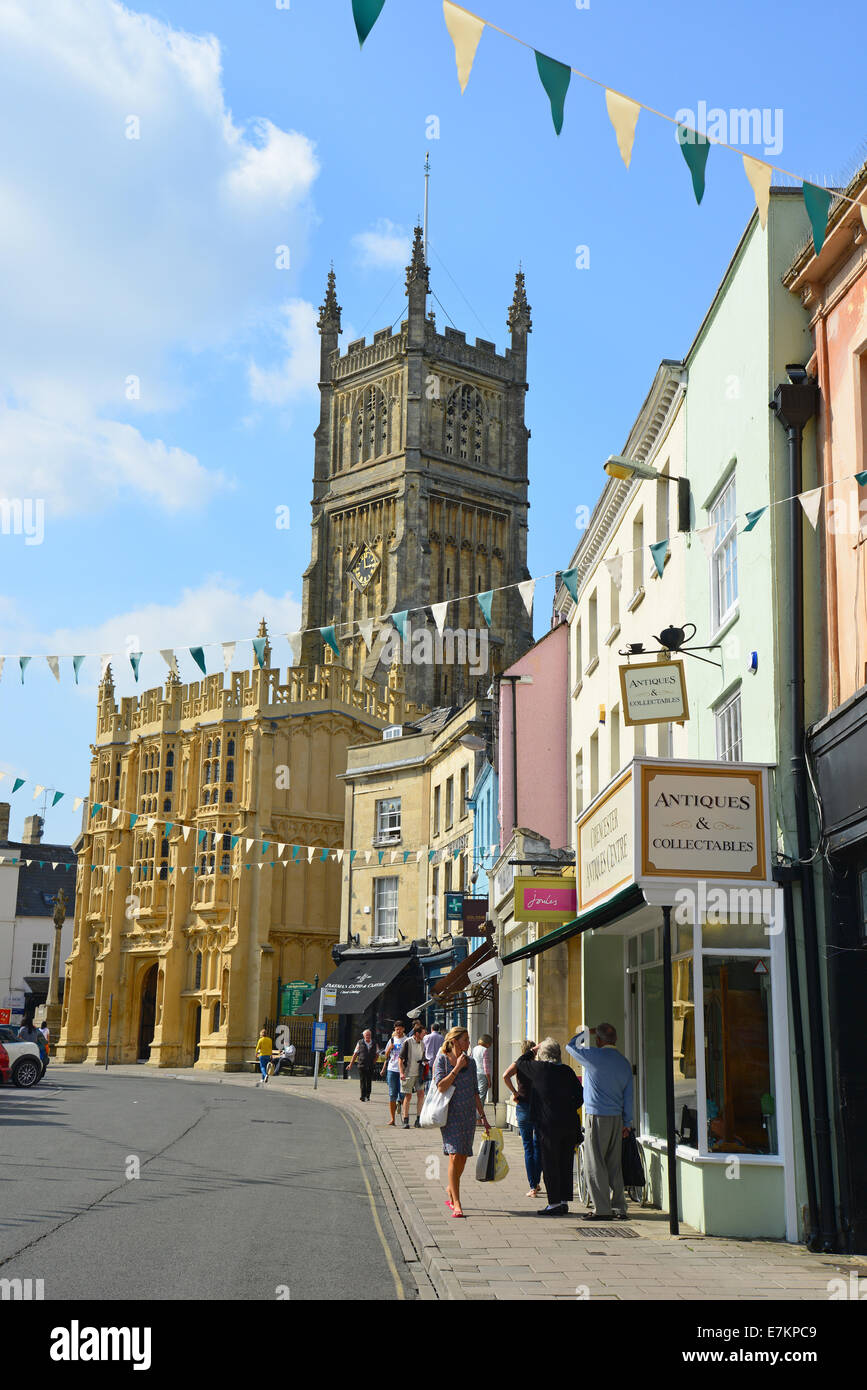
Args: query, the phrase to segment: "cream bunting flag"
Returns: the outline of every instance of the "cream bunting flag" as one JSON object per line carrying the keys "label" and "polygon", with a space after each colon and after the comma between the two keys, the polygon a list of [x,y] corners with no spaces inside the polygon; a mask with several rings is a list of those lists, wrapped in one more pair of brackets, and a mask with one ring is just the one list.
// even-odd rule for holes
{"label": "cream bunting flag", "polygon": [[772,175],[772,170],[770,166],[744,153],[742,157],[744,170],[753,190],[761,227],[766,228]]}
{"label": "cream bunting flag", "polygon": [[221,643],[224,667],[224,672],[229,672],[236,647],[235,641]]}
{"label": "cream bunting flag", "polygon": [[176,677],[179,675],[176,656],[173,649],[161,649],[160,654],[168,667],[171,674]]}
{"label": "cream bunting flag", "polygon": [[33,800],[36,800],[42,793],[45,789],[43,785],[37,783],[33,796]]}
{"label": "cream bunting flag", "polygon": [[336,851],[336,858],[338,863],[342,863],[344,852],[343,848]]}
{"label": "cream bunting flag", "polygon": [[148,832],[151,832],[154,828],[157,822],[155,817],[148,817],[146,824]]}
{"label": "cream bunting flag", "polygon": [[292,657],[292,666],[300,665],[303,633],[297,632],[295,633],[287,633],[286,636],[289,643]]}
{"label": "cream bunting flag", "polygon": [[284,852],[288,847],[285,843],[279,843],[277,846],[277,854],[278,860],[281,858]]}
{"label": "cream bunting flag", "polygon": [[248,837],[245,841],[246,846],[246,850],[249,854],[249,852],[255,842],[253,837]]}
{"label": "cream bunting flag", "polygon": [[257,865],[257,869],[261,871],[262,870],[264,866],[264,862],[258,862]]}
{"label": "cream bunting flag", "polygon": [[443,0],[444,19],[454,45],[458,79],[462,94],[464,93],[469,79],[478,45],[486,23],[477,17],[447,0]]}
{"label": "cream bunting flag", "polygon": [[371,862],[372,851],[368,850],[365,853],[365,861],[368,865]]}
{"label": "cream bunting flag", "polygon": [[416,863],[420,862],[424,852],[422,848],[416,851]]}
{"label": "cream bunting flag", "polygon": [[183,875],[187,872],[187,866],[182,866],[179,870],[180,874]]}
{"label": "cream bunting flag", "polygon": [[695,533],[696,537],[700,540],[709,559],[712,554],[717,528],[714,524],[698,529]]}
{"label": "cream bunting flag", "polygon": [[604,561],[612,581],[619,590],[622,585],[623,561],[623,555],[619,554],[612,557],[606,557]]}
{"label": "cream bunting flag", "polygon": [[390,857],[390,863],[394,864],[397,860],[399,852],[392,849]]}
{"label": "cream bunting flag", "polygon": [[606,103],[608,114],[615,132],[620,153],[627,170],[630,166],[633,144],[640,107],[638,103],[614,91],[606,89]]}
{"label": "cream bunting flag", "polygon": [[50,655],[45,657],[48,665],[57,682],[60,683],[59,658],[55,655]]}
{"label": "cream bunting flag", "polygon": [[371,652],[373,641],[374,619],[358,620],[358,627],[367,650]]}
{"label": "cream bunting flag", "polygon": [[316,847],[312,846],[308,846],[307,849],[308,864],[312,863],[313,856],[315,852]]}
{"label": "cream bunting flag", "polygon": [[191,831],[192,827],[189,825],[182,825],[181,828],[183,836],[184,841],[187,841]]}
{"label": "cream bunting flag", "polygon": [[73,810],[77,811],[83,803],[83,797],[76,797],[73,801]]}
{"label": "cream bunting flag", "polygon": [[535,579],[529,579],[518,584],[518,589],[528,615],[532,620],[533,612],[534,596],[536,583]]}
{"label": "cream bunting flag", "polygon": [[111,819],[113,824],[115,824],[119,818],[121,814],[121,809],[113,809],[111,813]]}
{"label": "cream bunting flag", "polygon": [[431,610],[438,633],[442,635],[449,602],[440,602],[435,604],[431,605]]}
{"label": "cream bunting flag", "polygon": [[821,504],[823,489],[819,487],[799,495],[799,500],[811,527],[815,530],[817,525],[819,509]]}

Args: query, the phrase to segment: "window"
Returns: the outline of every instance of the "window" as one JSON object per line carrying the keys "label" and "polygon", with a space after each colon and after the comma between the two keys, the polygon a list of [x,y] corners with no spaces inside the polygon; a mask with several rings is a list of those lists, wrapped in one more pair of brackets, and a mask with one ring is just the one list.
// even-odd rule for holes
{"label": "window", "polygon": [[48,943],[34,943],[32,949],[30,974],[34,975],[47,974]]}
{"label": "window", "polygon": [[733,476],[709,511],[709,524],[715,527],[711,567],[712,628],[716,632],[736,606],[738,594],[737,558],[736,496],[735,480]]}
{"label": "window", "polygon": [[482,462],[484,419],[481,397],[473,388],[464,385],[453,392],[448,400],[445,415],[445,452],[465,460],[471,460],[478,464]]}
{"label": "window", "polygon": [[173,774],[171,770],[166,770],[165,775],[165,781],[164,790],[170,793],[173,789]]}
{"label": "window", "polygon": [[595,591],[589,599],[588,612],[588,667],[598,657],[598,612],[597,595]]}
{"label": "window", "polygon": [[575,764],[575,813],[580,814],[584,806],[584,782],[583,753],[579,751],[576,755]]}
{"label": "window", "polygon": [[445,828],[449,829],[453,826],[454,812],[454,777],[449,777],[446,782],[445,805]]}
{"label": "window", "polygon": [[633,570],[632,580],[633,584],[633,598],[642,588],[644,539],[644,532],[643,511],[639,511],[633,522],[632,560]]}
{"label": "window", "polygon": [[770,974],[764,958],[704,956],[703,978],[707,1115],[707,1144],[709,1152],[775,1153],[777,1149],[772,1080],[771,1001]]}
{"label": "window", "polygon": [[574,624],[575,671],[573,684],[578,685],[582,678],[583,667],[582,664],[582,625],[580,619]]}
{"label": "window", "polygon": [[401,798],[393,798],[376,801],[376,839],[386,838],[392,840],[399,840],[401,833]]}
{"label": "window", "polygon": [[434,790],[433,832],[434,837],[440,834],[441,804],[441,786],[437,786]]}
{"label": "window", "polygon": [[599,790],[599,747],[598,730],[592,734],[590,741],[590,797],[591,801],[595,798]]}
{"label": "window", "polygon": [[398,878],[396,877],[376,878],[374,882],[374,937],[380,939],[393,939],[397,937],[398,910]]}
{"label": "window", "polygon": [[434,867],[432,873],[432,887],[430,907],[430,922],[432,930],[435,935],[438,931],[439,915],[439,867]]}
{"label": "window", "polygon": [[469,795],[469,766],[467,765],[461,769],[460,780],[460,819],[466,818],[467,813],[466,801]]}
{"label": "window", "polygon": [[726,761],[743,761],[743,753],[741,710],[741,697],[739,691],[722,705],[715,713],[717,758]]}
{"label": "window", "polygon": [[613,779],[620,770],[620,713],[619,706],[614,706],[610,714],[610,778]]}
{"label": "window", "polygon": [[195,959],[194,984],[194,989],[200,989],[202,980],[202,956],[201,952],[197,952]]}
{"label": "window", "polygon": [[612,575],[610,581],[610,629],[616,628],[620,622],[620,589],[618,584],[616,584]]}

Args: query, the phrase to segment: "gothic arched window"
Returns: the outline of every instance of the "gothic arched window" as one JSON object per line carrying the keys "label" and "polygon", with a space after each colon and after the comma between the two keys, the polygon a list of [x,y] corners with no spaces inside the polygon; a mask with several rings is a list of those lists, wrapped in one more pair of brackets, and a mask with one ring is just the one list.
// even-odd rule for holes
{"label": "gothic arched window", "polygon": [[445,415],[445,452],[464,460],[471,460],[479,465],[483,461],[484,413],[481,396],[475,389],[466,384],[452,392],[447,403]]}
{"label": "gothic arched window", "polygon": [[355,462],[360,462],[377,457],[384,453],[386,448],[388,415],[387,401],[379,388],[372,386],[364,390],[356,410],[354,435],[355,443]]}

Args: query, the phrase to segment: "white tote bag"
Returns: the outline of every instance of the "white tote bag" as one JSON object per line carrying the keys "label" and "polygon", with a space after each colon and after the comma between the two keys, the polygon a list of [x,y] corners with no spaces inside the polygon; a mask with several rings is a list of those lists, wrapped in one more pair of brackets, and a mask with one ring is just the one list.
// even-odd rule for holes
{"label": "white tote bag", "polygon": [[420,1127],[442,1127],[446,1124],[448,1116],[448,1109],[453,1087],[444,1093],[440,1091],[436,1084],[432,1083],[429,1088],[423,1104],[420,1116]]}

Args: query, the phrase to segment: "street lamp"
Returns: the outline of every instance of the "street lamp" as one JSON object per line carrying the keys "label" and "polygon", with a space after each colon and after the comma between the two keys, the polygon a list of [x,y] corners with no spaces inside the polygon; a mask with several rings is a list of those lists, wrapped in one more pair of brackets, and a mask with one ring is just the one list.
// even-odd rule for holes
{"label": "street lamp", "polygon": [[636,479],[643,479],[677,484],[678,531],[687,532],[691,529],[690,489],[689,480],[685,478],[661,473],[646,464],[620,456],[611,455],[604,465],[604,469],[609,476],[618,480],[629,481]]}

